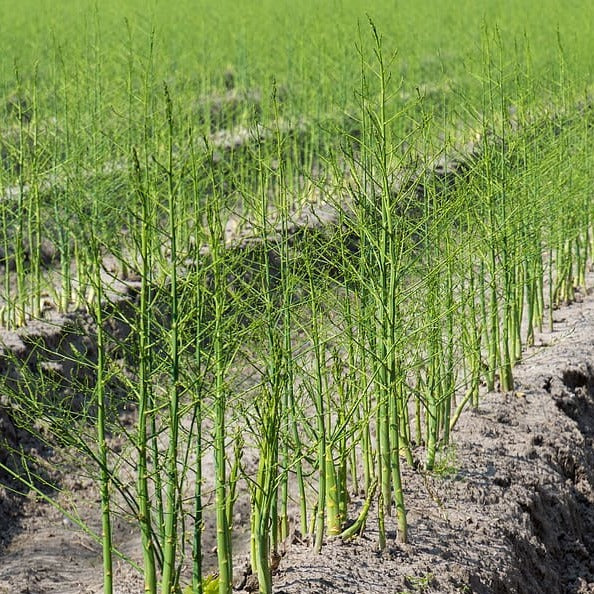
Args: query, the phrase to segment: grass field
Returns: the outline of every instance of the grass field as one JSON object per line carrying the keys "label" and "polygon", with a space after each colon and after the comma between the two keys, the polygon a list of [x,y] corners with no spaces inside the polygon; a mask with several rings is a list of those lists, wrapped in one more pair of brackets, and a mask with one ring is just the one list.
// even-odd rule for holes
{"label": "grass field", "polygon": [[[482,389],[514,391],[513,368],[539,328],[552,324],[552,311],[584,286],[593,251],[594,6],[588,2],[518,1],[396,2],[176,2],[51,2],[24,0],[16,7],[0,6],[0,188],[1,320],[4,330],[3,408],[13,423],[42,442],[74,452],[83,472],[94,477],[101,500],[101,528],[93,531],[103,548],[104,592],[114,592],[112,558],[123,556],[143,575],[146,592],[232,592],[234,504],[248,497],[250,570],[261,593],[272,592],[273,574],[292,521],[320,554],[327,538],[351,539],[363,532],[369,513],[378,515],[380,552],[394,529],[400,542],[407,541],[405,466],[433,473],[450,450],[450,434],[466,407],[479,406]],[[7,482],[44,493],[49,481],[36,455],[4,440],[9,453],[0,459]],[[118,517],[128,517],[141,537],[140,557],[127,559],[111,531]],[[28,341],[25,356],[11,351],[9,338],[41,322],[60,331],[60,340]],[[216,568],[208,558],[204,542],[216,539]],[[348,504],[358,494],[364,502],[356,518]]]}

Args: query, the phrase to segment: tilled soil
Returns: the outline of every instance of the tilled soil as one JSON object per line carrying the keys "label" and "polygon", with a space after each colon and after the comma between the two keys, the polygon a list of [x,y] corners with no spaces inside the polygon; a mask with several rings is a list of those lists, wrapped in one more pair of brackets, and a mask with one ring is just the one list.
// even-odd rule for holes
{"label": "tilled soil", "polygon": [[[348,543],[330,539],[318,556],[307,542],[294,541],[283,558],[274,579],[275,594],[320,593],[440,593],[461,592],[492,593],[594,593],[594,297],[589,297],[555,312],[555,331],[542,334],[515,371],[516,391],[507,394],[495,393],[484,394],[479,410],[464,413],[454,433],[455,444],[440,465],[440,472],[429,475],[406,470],[405,482],[409,527],[409,545],[398,544],[392,531],[385,552],[377,551],[377,526],[373,508],[364,535]],[[101,556],[99,546],[40,497],[17,498],[5,492],[0,498],[3,532],[0,536],[0,593],[88,593],[101,591]],[[96,482],[63,477],[64,492],[58,495],[62,502],[82,510],[83,518],[98,517]],[[142,583],[135,571],[122,563],[116,563],[116,593],[142,593]],[[140,543],[132,528],[123,521],[116,526],[116,538],[126,553],[138,557]],[[351,512],[354,519],[362,502],[354,497]],[[388,527],[395,529],[395,521],[389,518]]]}

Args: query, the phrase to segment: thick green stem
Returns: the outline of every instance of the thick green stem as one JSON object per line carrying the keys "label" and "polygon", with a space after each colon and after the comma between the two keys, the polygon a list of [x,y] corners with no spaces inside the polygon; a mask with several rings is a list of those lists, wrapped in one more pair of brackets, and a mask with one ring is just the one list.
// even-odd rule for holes
{"label": "thick green stem", "polygon": [[147,446],[148,442],[148,418],[151,402],[151,376],[149,351],[150,347],[150,327],[149,314],[150,292],[150,218],[149,197],[143,189],[139,161],[135,150],[133,154],[137,189],[141,202],[141,251],[142,267],[140,297],[139,328],[139,378],[137,436],[136,443],[138,454],[137,470],[138,516],[142,537],[144,567],[145,593],[154,594],[157,588],[154,537],[152,527],[151,510],[148,479],[149,475]]}
{"label": "thick green stem", "polygon": [[178,309],[178,262],[177,243],[178,225],[176,204],[177,200],[173,168],[173,120],[171,100],[167,86],[164,86],[169,134],[167,173],[168,183],[168,202],[170,255],[170,291],[169,300],[171,320],[169,334],[169,406],[168,415],[169,443],[166,460],[165,508],[164,512],[165,526],[165,540],[163,548],[162,594],[171,594],[177,587],[176,557],[179,509],[178,449],[180,418],[179,410],[180,374],[180,358],[179,354],[180,332],[180,319]]}

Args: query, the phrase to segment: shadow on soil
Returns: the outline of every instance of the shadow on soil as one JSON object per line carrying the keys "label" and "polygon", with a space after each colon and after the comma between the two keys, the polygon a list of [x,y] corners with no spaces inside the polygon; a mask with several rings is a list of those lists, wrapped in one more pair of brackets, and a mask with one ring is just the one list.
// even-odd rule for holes
{"label": "shadow on soil", "polygon": [[594,577],[594,451],[593,447],[594,429],[594,369],[590,364],[568,367],[561,375],[561,380],[548,387],[558,409],[574,421],[579,431],[575,444],[555,443],[555,436],[551,436],[552,446],[545,455],[546,461],[557,480],[544,481],[536,488],[529,501],[519,504],[529,520],[527,539],[509,535],[516,563],[504,585],[489,591],[497,593],[565,593],[592,592]]}

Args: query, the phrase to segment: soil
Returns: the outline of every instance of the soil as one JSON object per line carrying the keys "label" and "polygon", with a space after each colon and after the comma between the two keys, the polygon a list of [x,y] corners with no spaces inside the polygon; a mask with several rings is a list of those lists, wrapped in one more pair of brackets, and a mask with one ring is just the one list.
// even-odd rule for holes
{"label": "soil", "polygon": [[478,410],[465,412],[454,434],[454,447],[444,460],[440,472],[428,475],[407,471],[404,481],[408,506],[409,544],[403,545],[393,540],[382,555],[377,550],[377,526],[372,517],[362,538],[347,545],[339,540],[329,542],[318,557],[306,546],[293,546],[281,565],[275,581],[275,594],[340,592],[345,593],[415,592],[434,593],[475,592],[479,594],[543,593],[552,594],[594,592],[594,360],[594,299],[590,297],[555,312],[555,331],[539,335],[538,345],[525,354],[524,362],[515,369],[516,390],[512,393],[485,393]]}
{"label": "soil", "polygon": [[[432,474],[406,470],[405,484],[409,526],[409,545],[396,542],[394,519],[387,548],[382,554],[377,549],[377,525],[372,508],[365,533],[354,541],[328,540],[318,556],[297,535],[282,559],[273,581],[275,594],[340,592],[345,593],[459,592],[494,593],[594,593],[594,297],[588,296],[555,312],[555,331],[542,333],[515,371],[516,387],[514,393],[485,393],[478,410],[469,410],[462,416],[454,433],[454,444]],[[48,502],[30,493],[22,498],[4,491],[1,502],[2,522],[0,562],[0,592],[40,594],[51,593],[92,593],[101,591],[101,554],[99,545]],[[98,516],[98,497],[95,481],[66,473],[61,479],[62,492],[49,495],[93,524]],[[116,593],[142,593],[142,582],[137,572],[121,561],[116,563]],[[123,552],[137,558],[140,544],[131,525],[124,518],[115,526],[116,538]],[[18,439],[18,431],[2,416],[3,435]],[[241,534],[249,515],[240,507],[235,521]],[[351,515],[355,517],[363,501],[353,496]],[[57,455],[63,461],[66,452],[48,452],[48,460]]]}

